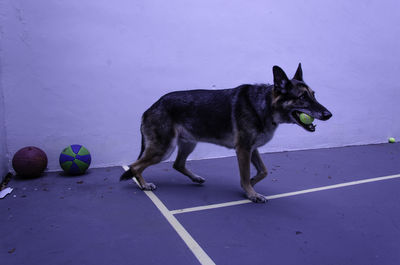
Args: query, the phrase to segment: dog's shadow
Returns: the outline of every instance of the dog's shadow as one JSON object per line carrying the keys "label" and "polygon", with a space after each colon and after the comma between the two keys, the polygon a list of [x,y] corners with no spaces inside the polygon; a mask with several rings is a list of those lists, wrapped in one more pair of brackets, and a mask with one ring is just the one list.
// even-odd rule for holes
{"label": "dog's shadow", "polygon": [[[211,180],[201,184],[192,182],[183,178],[172,179],[152,178],[148,178],[148,182],[155,184],[157,188],[153,191],[156,195],[160,195],[164,198],[169,197],[174,197],[177,199],[186,200],[202,200],[205,204],[222,203],[220,202],[242,200],[247,198],[239,186],[235,185],[227,185],[223,183],[215,183]],[[132,179],[132,184],[124,185],[123,189],[137,192],[142,190]]]}

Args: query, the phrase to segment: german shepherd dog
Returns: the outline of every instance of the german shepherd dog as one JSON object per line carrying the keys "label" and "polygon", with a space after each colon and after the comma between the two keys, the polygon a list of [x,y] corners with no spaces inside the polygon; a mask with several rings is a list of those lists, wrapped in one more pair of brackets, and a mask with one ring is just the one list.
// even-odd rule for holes
{"label": "german shepherd dog", "polygon": [[[140,154],[137,161],[130,165],[130,169],[121,175],[120,180],[125,180],[135,177],[142,190],[153,190],[157,187],[151,183],[147,183],[142,176],[142,172],[149,166],[157,163],[169,157],[177,145],[178,153],[173,168],[190,178],[194,183],[204,183],[204,179],[187,169],[185,165],[188,157],[198,142],[207,142],[235,149],[237,156],[240,174],[240,183],[246,194],[247,198],[254,202],[266,202],[266,198],[254,190],[254,185],[267,176],[267,169],[263,162],[257,149],[270,141],[280,123],[293,123],[310,132],[314,132],[316,126],[312,124],[307,125],[302,123],[299,117],[300,113],[305,113],[319,120],[327,120],[333,115],[316,100],[314,92],[304,81],[300,63],[294,76],[291,81],[280,67],[274,65],[273,70],[274,84],[242,85],[232,89],[210,90],[193,90],[172,92],[163,96],[143,113],[141,126],[142,142]],[[250,178],[250,163],[256,168],[257,173],[254,177]]]}

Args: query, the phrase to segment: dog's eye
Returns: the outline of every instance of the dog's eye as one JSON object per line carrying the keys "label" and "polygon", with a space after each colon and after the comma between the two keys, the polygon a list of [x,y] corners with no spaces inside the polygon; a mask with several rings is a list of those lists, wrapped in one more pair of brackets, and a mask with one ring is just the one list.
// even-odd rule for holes
{"label": "dog's eye", "polygon": [[299,99],[303,100],[306,99],[306,93],[304,93],[300,95]]}

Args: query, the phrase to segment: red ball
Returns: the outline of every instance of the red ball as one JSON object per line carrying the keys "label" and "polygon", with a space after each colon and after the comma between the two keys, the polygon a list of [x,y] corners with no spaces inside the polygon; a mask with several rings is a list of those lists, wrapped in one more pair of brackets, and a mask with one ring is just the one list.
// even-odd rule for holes
{"label": "red ball", "polygon": [[33,146],[29,146],[23,148],[16,152],[12,160],[12,165],[14,169],[19,176],[28,178],[39,177],[43,172],[46,169],[48,161],[47,156],[44,151],[39,148]]}

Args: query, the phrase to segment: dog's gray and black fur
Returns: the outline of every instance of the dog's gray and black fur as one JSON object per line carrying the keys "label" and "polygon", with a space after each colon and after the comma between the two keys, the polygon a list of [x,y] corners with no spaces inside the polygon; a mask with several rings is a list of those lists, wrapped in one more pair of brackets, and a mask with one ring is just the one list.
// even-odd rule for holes
{"label": "dog's gray and black fur", "polygon": [[[233,89],[211,90],[194,90],[173,92],[163,96],[143,114],[141,127],[142,139],[142,146],[138,160],[130,165],[130,169],[123,174],[120,179],[125,180],[135,177],[143,190],[153,190],[157,187],[151,183],[147,183],[142,176],[142,172],[149,166],[157,163],[169,157],[177,145],[179,150],[173,166],[176,170],[189,177],[193,182],[200,183],[205,182],[203,178],[193,173],[185,166],[187,158],[198,142],[208,142],[235,149],[237,154],[242,186],[248,198],[254,202],[266,202],[266,198],[256,192],[253,188],[255,184],[267,176],[267,170],[261,158],[257,148],[267,143],[273,136],[276,129],[280,123],[294,123],[311,132],[315,131],[315,124],[305,125],[300,122],[299,115],[302,112],[320,120],[327,120],[333,115],[323,106],[317,102],[314,91],[303,81],[301,64],[300,63],[293,79],[289,80],[284,71],[278,66],[273,67],[274,85],[242,85]],[[252,162],[258,173],[250,179],[250,166]]]}

